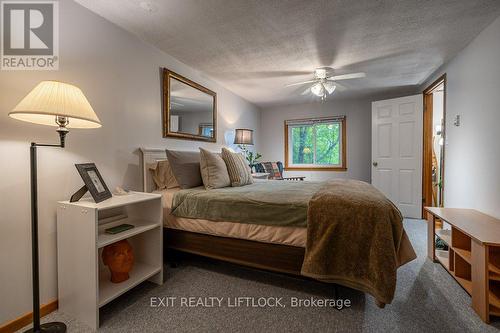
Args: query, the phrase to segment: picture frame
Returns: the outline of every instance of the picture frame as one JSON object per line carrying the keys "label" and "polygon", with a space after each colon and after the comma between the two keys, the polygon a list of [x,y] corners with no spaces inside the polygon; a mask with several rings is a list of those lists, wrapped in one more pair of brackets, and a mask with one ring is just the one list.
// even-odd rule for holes
{"label": "picture frame", "polygon": [[112,197],[112,195],[94,163],[86,163],[82,164],[74,164],[77,170],[85,184],[86,189],[90,192],[95,202],[98,203],[103,201]]}

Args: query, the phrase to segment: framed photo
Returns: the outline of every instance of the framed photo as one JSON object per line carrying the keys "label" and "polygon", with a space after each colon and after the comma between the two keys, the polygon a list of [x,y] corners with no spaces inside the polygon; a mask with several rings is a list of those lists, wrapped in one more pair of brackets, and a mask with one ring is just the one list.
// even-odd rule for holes
{"label": "framed photo", "polygon": [[94,163],[86,163],[84,164],[75,164],[76,167],[81,177],[84,182],[86,187],[92,196],[96,203],[103,201],[112,197],[112,195],[108,188]]}

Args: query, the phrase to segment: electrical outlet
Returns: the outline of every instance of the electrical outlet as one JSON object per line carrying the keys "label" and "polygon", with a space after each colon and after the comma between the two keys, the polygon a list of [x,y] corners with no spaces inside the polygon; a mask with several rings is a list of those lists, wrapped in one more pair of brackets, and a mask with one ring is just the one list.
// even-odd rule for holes
{"label": "electrical outlet", "polygon": [[460,115],[456,115],[454,121],[454,125],[458,127],[460,126],[460,122],[461,118],[460,120]]}

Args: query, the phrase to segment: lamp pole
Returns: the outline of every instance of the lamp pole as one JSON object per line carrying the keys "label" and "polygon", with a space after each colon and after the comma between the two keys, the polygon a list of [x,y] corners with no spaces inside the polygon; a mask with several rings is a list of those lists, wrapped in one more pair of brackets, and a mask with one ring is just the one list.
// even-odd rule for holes
{"label": "lamp pole", "polygon": [[37,177],[37,147],[52,147],[65,148],[65,137],[68,132],[66,126],[68,122],[67,118],[58,116],[56,122],[59,126],[58,131],[60,138],[60,144],[39,144],[32,141],[30,148],[30,168],[31,190],[31,222],[32,244],[32,273],[33,295],[33,327],[25,332],[27,333],[54,332],[66,332],[67,327],[63,322],[53,322],[40,325],[40,302],[39,279],[39,255],[38,232],[38,200]]}

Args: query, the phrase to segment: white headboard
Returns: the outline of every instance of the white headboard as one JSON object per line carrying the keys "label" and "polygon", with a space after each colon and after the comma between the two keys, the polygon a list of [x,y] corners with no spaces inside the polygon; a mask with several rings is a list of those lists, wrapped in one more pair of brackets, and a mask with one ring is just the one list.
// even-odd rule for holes
{"label": "white headboard", "polygon": [[151,173],[149,170],[149,166],[154,163],[158,161],[165,160],[167,159],[165,149],[152,148],[140,148],[142,156],[141,161],[141,165],[143,184],[143,192],[152,192],[155,188]]}

